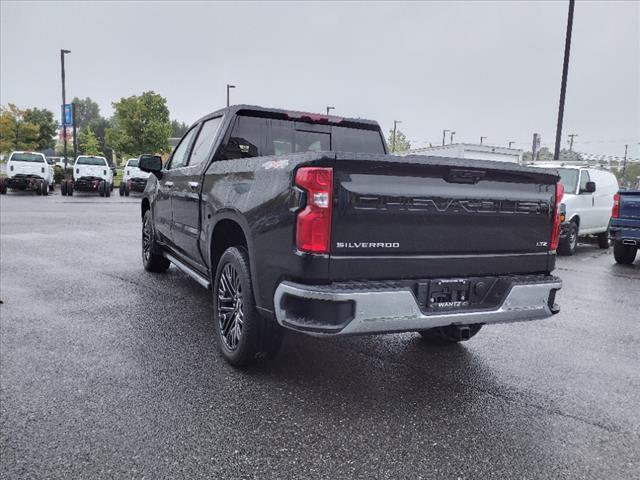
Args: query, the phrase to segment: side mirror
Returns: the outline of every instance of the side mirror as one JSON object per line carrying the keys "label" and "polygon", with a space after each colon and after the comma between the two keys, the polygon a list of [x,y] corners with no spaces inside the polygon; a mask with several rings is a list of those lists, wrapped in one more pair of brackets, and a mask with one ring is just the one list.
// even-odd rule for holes
{"label": "side mirror", "polygon": [[590,181],[586,183],[585,187],[584,192],[591,193],[595,192],[596,190],[596,183],[592,181]]}
{"label": "side mirror", "polygon": [[162,158],[158,155],[141,155],[139,158],[139,167],[142,171],[155,174],[157,176],[161,175],[162,165]]}

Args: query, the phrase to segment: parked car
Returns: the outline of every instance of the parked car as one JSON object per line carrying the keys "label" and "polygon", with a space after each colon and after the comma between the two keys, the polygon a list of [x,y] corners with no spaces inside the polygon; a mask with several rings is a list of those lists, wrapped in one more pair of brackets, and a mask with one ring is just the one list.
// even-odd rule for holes
{"label": "parked car", "polygon": [[614,257],[617,262],[623,264],[630,264],[634,262],[640,243],[640,190],[636,191],[620,191],[614,197],[614,203],[609,227],[609,231],[614,250]]}
{"label": "parked car", "polygon": [[46,195],[54,189],[54,176],[53,167],[49,165],[45,157],[42,153],[21,151],[13,151],[7,163],[7,177],[0,178],[0,194],[6,194],[8,189],[17,190],[29,190],[34,192],[38,195]]}
{"label": "parked car", "polygon": [[146,186],[147,180],[150,174],[142,171],[138,168],[139,158],[132,158],[127,161],[124,170],[123,179],[120,185],[119,190],[120,196],[129,196],[131,191],[139,192],[143,192]]}
{"label": "parked car", "polygon": [[558,168],[556,163],[535,164],[536,167],[557,169],[565,189],[562,205],[564,216],[562,220],[560,240],[558,250],[559,255],[573,255],[580,236],[592,235],[597,237],[598,246],[604,249],[609,248],[609,239],[608,228],[614,194],[619,190],[617,179],[614,174],[605,170],[584,166],[564,165]]}
{"label": "parked car", "polygon": [[72,196],[74,191],[98,192],[102,196],[109,197],[113,188],[113,176],[114,174],[105,157],[95,156],[78,156],[73,167],[73,180],[66,179],[62,181],[61,186],[62,195]]}
{"label": "parked car", "polygon": [[140,156],[140,169],[151,173],[141,204],[143,265],[147,271],[164,272],[173,264],[213,292],[213,316],[219,351],[231,365],[245,365],[278,350],[284,328],[319,336],[417,331],[428,340],[451,343],[471,338],[486,324],[542,319],[559,312],[555,296],[562,281],[553,275],[559,231],[559,204],[563,198],[558,173],[509,163],[419,156],[388,156],[383,134],[377,122],[248,106],[236,106],[217,111],[197,121],[183,136],[164,168],[160,156]]}

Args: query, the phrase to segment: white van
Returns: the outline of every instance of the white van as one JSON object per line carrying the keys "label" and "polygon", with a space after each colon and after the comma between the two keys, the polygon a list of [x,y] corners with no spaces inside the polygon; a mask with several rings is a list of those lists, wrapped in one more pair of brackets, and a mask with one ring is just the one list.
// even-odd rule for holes
{"label": "white van", "polygon": [[599,246],[604,249],[609,248],[608,229],[613,203],[613,197],[618,191],[619,187],[616,176],[608,171],[587,166],[569,165],[561,165],[559,168],[557,162],[531,165],[538,167],[557,170],[565,189],[561,207],[564,211],[565,218],[561,226],[561,234],[557,252],[561,255],[572,255],[575,250],[579,236],[590,235],[597,236]]}

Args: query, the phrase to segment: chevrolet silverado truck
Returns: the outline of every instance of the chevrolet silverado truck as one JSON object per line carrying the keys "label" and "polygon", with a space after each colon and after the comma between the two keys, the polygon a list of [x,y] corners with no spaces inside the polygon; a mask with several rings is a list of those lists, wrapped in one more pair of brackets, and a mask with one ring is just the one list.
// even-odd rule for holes
{"label": "chevrolet silverado truck", "polygon": [[638,191],[621,191],[615,194],[609,227],[609,234],[614,247],[614,257],[617,263],[624,264],[630,264],[634,262],[640,243],[640,190]]}
{"label": "chevrolet silverado truck", "polygon": [[66,179],[61,182],[61,191],[62,195],[72,196],[74,191],[93,192],[97,192],[103,197],[109,197],[113,188],[113,178],[114,174],[105,157],[83,155],[78,156],[73,167],[73,179]]}
{"label": "chevrolet silverado truck", "polygon": [[188,129],[164,166],[159,156],[140,156],[140,169],[151,173],[141,204],[143,266],[150,272],[165,272],[172,263],[213,293],[212,313],[219,351],[230,364],[240,367],[277,351],[284,329],[320,336],[406,332],[418,332],[428,340],[451,343],[469,339],[487,324],[543,319],[559,312],[555,294],[563,284],[553,275],[559,234],[559,206],[564,191],[556,172],[505,163],[419,156],[398,157],[390,155],[377,122],[249,106],[232,106],[205,116]]}
{"label": "chevrolet silverado truck", "polygon": [[120,196],[129,196],[131,191],[140,192],[144,192],[148,178],[150,173],[141,171],[138,166],[139,162],[139,158],[130,158],[125,165],[124,170],[123,178],[119,188],[119,192]]}
{"label": "chevrolet silverado truck", "polygon": [[7,177],[0,178],[0,194],[6,194],[9,189],[13,190],[32,191],[38,195],[46,195],[54,189],[54,176],[53,167],[49,165],[45,156],[41,153],[36,152],[14,151],[11,154],[7,163]]}

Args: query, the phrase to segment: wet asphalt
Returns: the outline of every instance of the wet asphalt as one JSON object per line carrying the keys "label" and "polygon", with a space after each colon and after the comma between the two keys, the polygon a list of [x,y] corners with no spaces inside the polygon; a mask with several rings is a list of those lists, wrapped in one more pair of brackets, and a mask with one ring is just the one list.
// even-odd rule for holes
{"label": "wet asphalt", "polygon": [[214,344],[209,292],[173,267],[164,275],[146,273],[141,267],[139,198],[101,197],[85,195],[41,197],[13,193],[0,197],[0,472],[0,478],[328,478],[452,478],[559,478],[618,479],[637,478],[640,471],[640,260],[628,267],[615,265],[611,252],[581,244],[575,256],[559,258],[557,274],[565,281],[558,299],[563,311],[550,320],[486,327],[469,342],[451,347],[429,346],[416,333],[322,340],[290,333],[277,359],[245,371],[233,370],[218,356]]}

